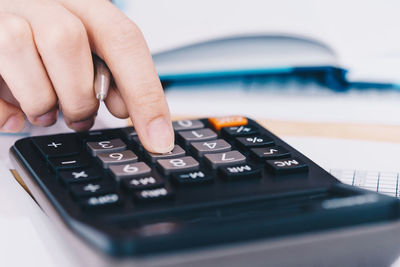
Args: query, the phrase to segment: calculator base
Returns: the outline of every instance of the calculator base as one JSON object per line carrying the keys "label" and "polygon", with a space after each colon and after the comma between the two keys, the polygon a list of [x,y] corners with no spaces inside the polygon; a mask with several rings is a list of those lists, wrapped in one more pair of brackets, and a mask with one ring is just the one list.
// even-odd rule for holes
{"label": "calculator base", "polygon": [[244,242],[228,245],[210,246],[206,248],[194,249],[185,251],[154,254],[148,257],[144,256],[119,259],[108,256],[88,244],[74,233],[63,221],[32,176],[24,169],[23,165],[11,149],[10,156],[13,164],[39,205],[55,224],[64,239],[64,245],[67,246],[79,265],[86,266],[199,266],[242,266],[246,265],[255,266],[390,266],[400,255],[400,246],[398,242],[400,238],[400,221],[383,222],[342,228],[269,239]]}

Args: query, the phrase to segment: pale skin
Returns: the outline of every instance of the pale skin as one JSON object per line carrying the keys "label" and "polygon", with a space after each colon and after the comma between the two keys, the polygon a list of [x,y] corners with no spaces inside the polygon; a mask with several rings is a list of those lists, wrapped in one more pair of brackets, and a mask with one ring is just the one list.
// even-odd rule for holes
{"label": "pale skin", "polygon": [[93,124],[99,104],[93,90],[94,72],[92,56],[93,52],[104,60],[112,72],[114,82],[105,101],[107,107],[114,116],[121,118],[131,118],[145,148],[149,151],[157,153],[164,153],[172,150],[174,139],[168,106],[149,51],[140,29],[119,10],[107,0],[0,0],[0,132],[17,132],[23,129],[27,119],[33,124],[39,126],[50,126],[56,122],[58,111],[62,110],[66,124],[76,131],[88,130]]}

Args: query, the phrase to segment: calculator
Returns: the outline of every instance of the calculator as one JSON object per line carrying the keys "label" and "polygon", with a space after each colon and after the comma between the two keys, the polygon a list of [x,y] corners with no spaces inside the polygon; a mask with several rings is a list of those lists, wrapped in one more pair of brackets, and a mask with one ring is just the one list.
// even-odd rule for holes
{"label": "calculator", "polygon": [[10,159],[37,202],[60,229],[60,233],[80,255],[83,261],[114,265],[132,263],[136,266],[222,266],[313,265],[331,260],[337,266],[364,262],[381,264],[393,261],[400,251],[398,243],[400,206],[398,199],[343,184],[308,158],[253,120],[242,116],[225,116],[173,122],[176,143],[172,151],[164,154],[149,153],[144,149],[134,128],[130,127],[43,136],[27,137],[16,142],[10,150]]}

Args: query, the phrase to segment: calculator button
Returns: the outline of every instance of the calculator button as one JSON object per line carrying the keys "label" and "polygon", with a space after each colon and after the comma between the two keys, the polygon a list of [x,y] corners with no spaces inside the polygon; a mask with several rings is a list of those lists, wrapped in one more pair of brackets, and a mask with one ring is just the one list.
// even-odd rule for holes
{"label": "calculator button", "polygon": [[223,178],[227,179],[228,180],[234,180],[244,178],[260,178],[261,176],[261,169],[257,168],[256,168],[252,165],[247,164],[243,164],[241,165],[229,166],[225,167],[221,167],[219,168],[219,172]]}
{"label": "calculator button", "polygon": [[209,118],[208,121],[213,127],[215,130],[219,130],[224,127],[229,127],[236,126],[247,125],[248,121],[246,117],[238,116],[226,116],[222,117],[219,117]]}
{"label": "calculator button", "polygon": [[158,160],[160,159],[164,159],[180,157],[185,156],[185,152],[186,153],[179,145],[175,145],[172,151],[165,153],[161,154],[151,153],[146,151],[146,155],[148,159],[149,158],[152,163],[154,163]]}
{"label": "calculator button", "polygon": [[231,150],[231,145],[224,140],[222,139],[218,139],[216,140],[200,142],[195,142],[191,143],[191,150],[195,153],[197,157],[202,157],[204,154],[208,153],[212,153],[225,152]]}
{"label": "calculator button", "polygon": [[270,137],[263,135],[253,135],[255,136],[241,137],[236,138],[236,139],[238,146],[242,147],[243,148],[257,147],[264,146],[270,146],[274,144],[274,142]]}
{"label": "calculator button", "polygon": [[107,168],[111,165],[120,164],[133,163],[138,161],[138,156],[137,158],[136,154],[129,150],[124,151],[108,153],[99,153],[97,156],[103,167],[103,168]]}
{"label": "calculator button", "polygon": [[206,128],[204,129],[178,132],[178,135],[183,143],[186,145],[190,145],[190,142],[201,141],[206,141],[210,140],[217,139],[217,134],[213,131],[210,129]]}
{"label": "calculator button", "polygon": [[83,132],[77,133],[79,137],[84,144],[87,142],[91,142],[107,140],[113,139],[114,138],[109,135],[110,131],[104,131],[98,130],[96,131]]}
{"label": "calculator button", "polygon": [[83,182],[88,182],[98,180],[100,179],[102,175],[101,171],[95,168],[86,168],[84,169],[78,169],[62,171],[59,171],[58,174],[59,179],[66,184],[72,183]]}
{"label": "calculator button", "polygon": [[157,163],[158,165],[165,175],[168,175],[173,172],[179,172],[196,170],[199,168],[199,164],[193,157],[187,156],[186,157],[170,159],[166,159],[158,160]]}
{"label": "calculator button", "polygon": [[129,190],[135,191],[140,190],[152,188],[159,187],[163,186],[164,182],[162,178],[156,175],[145,175],[147,176],[142,176],[138,177],[123,179],[124,186]]}
{"label": "calculator button", "polygon": [[149,201],[154,200],[165,199],[171,197],[173,194],[172,190],[170,188],[166,187],[158,187],[160,188],[149,189],[136,192],[134,194],[135,199],[139,201]]}
{"label": "calculator button", "polygon": [[121,129],[124,135],[127,140],[132,140],[132,136],[133,137],[138,135],[136,131],[133,127],[128,127]]}
{"label": "calculator button", "polygon": [[109,193],[111,194],[105,194],[88,198],[81,201],[81,205],[85,208],[92,208],[108,206],[116,205],[121,203],[121,198],[118,194],[114,193]]}
{"label": "calculator button", "polygon": [[115,191],[115,184],[112,183],[107,181],[98,181],[100,182],[95,182],[84,184],[75,184],[70,186],[70,191],[73,196],[77,198],[89,197],[89,196],[105,194],[111,193]]}
{"label": "calculator button", "polygon": [[300,159],[294,158],[287,158],[289,159],[266,160],[266,165],[270,170],[276,174],[292,173],[301,172],[305,172],[308,170],[308,166],[302,161]]}
{"label": "calculator button", "polygon": [[246,159],[244,155],[237,151],[230,151],[228,152],[212,154],[205,154],[205,158],[207,161],[212,167],[212,168],[216,168],[220,166],[228,165],[232,165],[244,163],[246,162]]}
{"label": "calculator button", "polygon": [[202,171],[191,171],[193,172],[176,173],[172,175],[172,180],[175,184],[180,185],[187,185],[203,183],[208,183],[213,181],[213,177],[211,175],[207,174]]}
{"label": "calculator button", "polygon": [[251,148],[253,149],[250,150],[253,157],[260,160],[278,159],[283,158],[290,157],[290,152],[286,149],[283,147],[279,146],[275,146],[273,147]]}
{"label": "calculator button", "polygon": [[80,168],[88,166],[90,162],[88,158],[82,155],[79,155],[75,156],[66,157],[58,158],[50,158],[48,161],[49,165],[52,167],[54,171],[70,169]]}
{"label": "calculator button", "polygon": [[221,134],[225,137],[230,138],[242,136],[253,135],[258,134],[258,128],[248,125],[241,125],[243,126],[239,126],[225,127],[221,129]]}
{"label": "calculator button", "polygon": [[69,156],[78,154],[81,150],[77,139],[75,135],[56,135],[54,136],[33,137],[32,140],[35,145],[46,158],[56,157]]}
{"label": "calculator button", "polygon": [[87,146],[92,154],[94,156],[98,154],[98,153],[115,152],[123,150],[127,149],[126,148],[126,144],[120,139],[112,139],[110,140],[105,140],[93,142],[87,142]]}
{"label": "calculator button", "polygon": [[151,170],[149,166],[143,162],[138,162],[136,163],[120,165],[111,165],[110,168],[111,173],[113,174],[117,181],[124,178],[135,177],[143,175],[147,175],[150,174]]}
{"label": "calculator button", "polygon": [[190,130],[199,129],[204,127],[204,123],[199,120],[181,120],[177,121],[173,121],[172,123],[174,131]]}

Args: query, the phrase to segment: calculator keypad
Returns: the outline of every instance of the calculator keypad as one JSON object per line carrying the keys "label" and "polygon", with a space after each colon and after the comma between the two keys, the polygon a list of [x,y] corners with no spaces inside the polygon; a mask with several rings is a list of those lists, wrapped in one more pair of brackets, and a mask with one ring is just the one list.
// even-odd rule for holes
{"label": "calculator keypad", "polygon": [[[176,189],[185,190],[201,189],[205,186],[238,184],[232,181],[259,181],[265,173],[276,175],[304,172],[308,170],[308,165],[298,158],[291,158],[291,153],[271,136],[266,134],[260,127],[248,122],[246,118],[238,116],[211,118],[207,120],[184,120],[173,122],[173,126],[178,142],[172,151],[164,154],[150,153],[144,150],[136,131],[133,127],[120,128],[120,132],[109,130],[103,130],[71,135],[58,135],[51,137],[33,137],[32,141],[55,173],[57,178],[66,188],[70,196],[77,200],[83,208],[90,208],[112,206],[122,204],[125,200],[139,202],[150,202],[166,199],[174,199]],[[123,197],[124,193],[131,196],[127,198]],[[211,194],[212,190],[206,194]]]}

